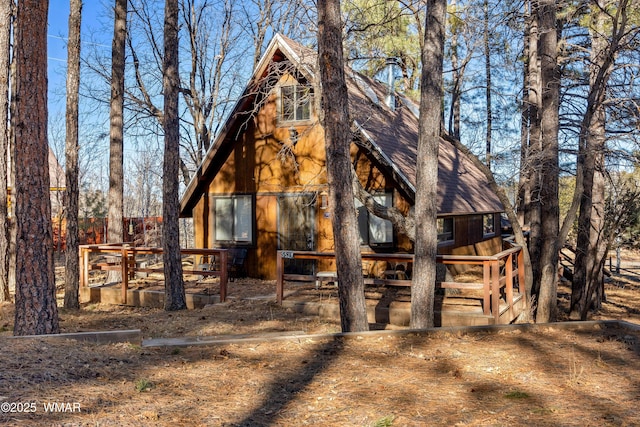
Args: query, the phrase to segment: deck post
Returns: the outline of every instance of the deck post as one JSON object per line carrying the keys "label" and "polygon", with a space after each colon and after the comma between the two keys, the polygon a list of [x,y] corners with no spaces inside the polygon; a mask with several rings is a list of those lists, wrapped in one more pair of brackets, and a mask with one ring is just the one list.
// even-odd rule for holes
{"label": "deck post", "polygon": [[131,259],[130,263],[129,263],[129,259],[127,257],[127,261],[129,264],[128,268],[129,268],[129,278],[133,280],[135,277],[137,265],[136,260],[136,250],[135,243],[134,245],[131,249]]}
{"label": "deck post", "polygon": [[506,284],[505,282],[506,290],[506,298],[509,312],[510,320],[514,318],[513,297],[513,255],[511,252],[507,257],[505,268]]}
{"label": "deck post", "polygon": [[499,263],[496,259],[495,261],[490,261],[491,269],[491,292],[492,306],[491,308],[494,319],[494,324],[498,324],[500,315],[500,308],[499,304],[500,300],[500,270]]}
{"label": "deck post", "polygon": [[525,301],[525,309],[529,310],[529,301],[526,293],[525,284],[525,278],[524,255],[524,248],[520,248],[518,252],[517,259],[518,281],[519,292],[522,297]]}
{"label": "deck post", "polygon": [[491,289],[491,276],[490,261],[483,261],[483,292],[484,290],[483,297],[483,314],[489,316],[491,313],[490,301]]}
{"label": "deck post", "polygon": [[127,304],[128,277],[128,245],[123,245],[121,251],[121,263],[122,285],[122,303]]}
{"label": "deck post", "polygon": [[81,266],[80,271],[80,287],[88,287],[89,269],[89,251],[84,248],[80,248],[79,258],[80,266]]}
{"label": "deck post", "polygon": [[227,294],[228,274],[228,250],[220,250],[220,266],[221,270],[220,277],[220,302],[225,302]]}
{"label": "deck post", "polygon": [[284,272],[282,255],[280,251],[277,251],[276,272],[277,277],[276,294],[276,299],[278,304],[282,304],[284,289],[283,291],[284,283],[283,274]]}

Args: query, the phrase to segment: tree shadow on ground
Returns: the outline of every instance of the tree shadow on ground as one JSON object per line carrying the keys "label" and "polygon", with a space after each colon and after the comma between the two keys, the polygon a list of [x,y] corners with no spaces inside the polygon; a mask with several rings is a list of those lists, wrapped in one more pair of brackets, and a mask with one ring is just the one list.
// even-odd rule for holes
{"label": "tree shadow on ground", "polygon": [[301,392],[319,375],[338,359],[345,346],[343,339],[339,337],[335,337],[329,341],[321,343],[313,353],[311,358],[301,358],[299,368],[293,375],[289,373],[279,375],[275,377],[266,391],[263,399],[259,406],[238,423],[233,423],[228,425],[250,427],[271,425],[290,402],[295,399],[295,395]]}

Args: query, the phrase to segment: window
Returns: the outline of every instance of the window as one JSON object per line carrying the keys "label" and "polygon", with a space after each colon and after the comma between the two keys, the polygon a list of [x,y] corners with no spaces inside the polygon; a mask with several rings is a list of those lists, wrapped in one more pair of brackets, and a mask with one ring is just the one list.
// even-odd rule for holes
{"label": "window", "polygon": [[232,196],[214,197],[214,204],[215,232],[215,240],[218,242],[227,242],[243,244],[251,244],[253,240],[253,200],[251,195],[239,195],[237,196]]}
{"label": "window", "polygon": [[[393,246],[393,227],[391,222],[378,217],[372,214],[356,199],[355,203],[358,215],[358,223],[360,234],[360,243],[365,245],[376,246]],[[376,202],[387,207],[392,207],[392,193],[386,193],[382,194],[374,195]]]}
{"label": "window", "polygon": [[280,92],[281,103],[280,114],[280,120],[285,122],[292,121],[302,121],[311,119],[311,108],[313,96],[313,90],[311,87],[302,85],[288,85],[286,86],[282,86]]}
{"label": "window", "polygon": [[437,218],[437,235],[438,243],[449,242],[454,241],[454,219],[450,217],[448,218]]}
{"label": "window", "polygon": [[483,235],[486,236],[495,234],[495,219],[494,214],[484,214],[483,217]]}

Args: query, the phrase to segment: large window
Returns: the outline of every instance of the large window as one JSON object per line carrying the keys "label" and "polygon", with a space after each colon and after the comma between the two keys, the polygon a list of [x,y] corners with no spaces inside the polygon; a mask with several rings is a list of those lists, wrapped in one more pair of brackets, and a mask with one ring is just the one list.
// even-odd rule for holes
{"label": "large window", "polygon": [[226,196],[214,197],[215,238],[215,242],[220,242],[242,244],[253,244],[253,199],[251,195],[236,195],[234,196]]}
{"label": "large window", "polygon": [[281,101],[280,120],[285,122],[294,121],[302,121],[311,119],[311,109],[313,97],[313,90],[310,86],[298,85],[281,86],[280,95]]}
{"label": "large window", "polygon": [[[355,202],[358,214],[358,223],[360,232],[361,244],[373,246],[393,246],[393,227],[391,222],[378,217],[372,214],[356,199]],[[378,194],[373,196],[376,202],[387,207],[392,207],[392,193]]]}
{"label": "large window", "polygon": [[437,218],[437,235],[438,243],[450,242],[454,241],[454,218],[449,217],[447,218]]}

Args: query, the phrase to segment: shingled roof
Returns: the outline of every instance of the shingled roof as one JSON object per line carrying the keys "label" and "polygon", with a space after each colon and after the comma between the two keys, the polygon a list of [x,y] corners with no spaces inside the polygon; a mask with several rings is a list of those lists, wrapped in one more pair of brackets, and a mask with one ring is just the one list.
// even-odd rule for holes
{"label": "shingled roof", "polygon": [[[351,73],[347,78],[351,118],[360,134],[369,144],[372,150],[377,150],[381,158],[387,162],[387,167],[396,171],[413,193],[410,197],[415,195],[417,147],[418,141],[418,106],[398,93],[395,97],[395,104],[392,109],[384,101],[387,95],[387,86],[379,82],[361,75]],[[440,215],[453,215],[477,213],[501,212],[503,208],[498,198],[491,189],[485,176],[471,161],[450,142],[441,137],[439,149],[438,188],[438,209]],[[372,101],[372,94],[376,95]]]}
{"label": "shingled roof", "polygon": [[[399,93],[395,97],[395,104],[392,109],[385,101],[388,94],[386,85],[362,75],[347,67],[346,74],[349,102],[355,142],[370,152],[372,156],[398,183],[407,197],[413,201],[415,196],[418,131],[417,105]],[[440,216],[500,212],[503,208],[484,175],[464,154],[455,148],[451,142],[441,138],[439,150],[438,193],[438,211]],[[269,62],[285,57],[299,68],[300,72],[312,82],[317,78],[315,73],[317,52],[281,35],[276,35],[258,65],[245,94],[250,93],[249,88],[266,75]],[[224,132],[219,135],[183,196],[181,207],[183,215],[189,215],[198,195],[197,189],[204,176],[210,176],[214,157],[227,138]],[[247,105],[247,98],[243,97],[227,120],[225,129],[234,128],[233,121]]]}

